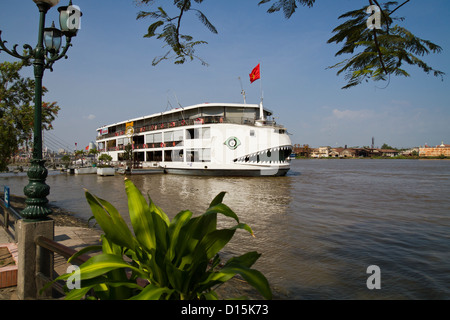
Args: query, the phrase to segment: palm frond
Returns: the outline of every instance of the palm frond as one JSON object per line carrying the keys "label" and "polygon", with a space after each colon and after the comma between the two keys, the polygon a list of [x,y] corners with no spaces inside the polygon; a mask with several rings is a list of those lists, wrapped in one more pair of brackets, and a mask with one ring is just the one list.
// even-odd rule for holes
{"label": "palm frond", "polygon": [[346,20],[333,30],[334,35],[326,42],[340,44],[341,48],[335,55],[352,54],[352,57],[330,67],[338,69],[337,75],[345,74],[345,79],[349,82],[342,88],[349,88],[368,80],[379,81],[388,80],[390,75],[408,77],[409,73],[401,66],[405,64],[418,67],[427,73],[431,73],[435,76],[443,78],[444,73],[429,66],[417,56],[426,56],[431,53],[438,53],[442,51],[441,47],[428,40],[421,39],[405,28],[398,25],[391,27],[392,22],[402,18],[392,18],[389,14],[389,6],[396,6],[397,2],[391,1],[384,4],[382,24],[382,29],[369,30],[366,25],[367,17],[366,8],[349,11],[338,18]]}

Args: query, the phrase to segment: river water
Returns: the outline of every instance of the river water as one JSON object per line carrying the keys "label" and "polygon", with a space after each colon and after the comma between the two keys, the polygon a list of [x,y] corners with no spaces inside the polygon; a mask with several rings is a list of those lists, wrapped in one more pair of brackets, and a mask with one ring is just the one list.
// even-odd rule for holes
{"label": "river water", "polygon": [[[252,238],[247,232],[239,230],[224,251],[225,258],[255,250],[263,254],[254,267],[265,274],[275,292],[288,299],[450,299],[450,160],[396,160],[339,159],[333,160],[293,160],[290,173],[284,177],[237,178],[233,177],[198,177],[156,174],[131,177],[135,184],[172,218],[180,211],[187,209],[199,214],[204,212],[215,195],[222,191],[228,192],[223,201],[237,213],[241,221],[250,224],[257,238]],[[83,187],[112,203],[128,221],[127,203],[122,176],[102,177],[95,175],[78,176],[62,174],[50,174],[46,181],[51,187],[50,201],[87,219],[92,215],[85,199]],[[11,193],[21,195],[23,187],[27,184],[27,177],[11,175],[0,176],[0,185],[9,185]],[[380,289],[368,289],[367,284],[369,278],[381,285]],[[374,264],[381,272],[373,274],[366,269]]]}

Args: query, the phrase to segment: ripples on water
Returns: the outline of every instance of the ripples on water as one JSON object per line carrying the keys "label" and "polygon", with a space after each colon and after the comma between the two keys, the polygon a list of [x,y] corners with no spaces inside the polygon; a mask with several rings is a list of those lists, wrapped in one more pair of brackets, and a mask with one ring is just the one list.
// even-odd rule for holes
{"label": "ripples on water", "polygon": [[[144,194],[148,192],[154,201],[172,218],[181,210],[188,209],[199,214],[205,210],[215,195],[222,191],[227,192],[224,202],[238,214],[241,221],[250,225],[257,236],[253,239],[247,232],[239,230],[225,250],[225,255],[236,255],[255,250],[263,254],[255,267],[265,274],[275,290],[290,299],[450,299],[450,265],[450,200],[448,196],[450,188],[450,161],[380,160],[294,160],[287,177],[238,178],[198,177],[167,175],[132,176],[131,178]],[[77,213],[80,217],[89,218],[91,214],[84,198],[83,187],[112,203],[127,217],[127,204],[122,177],[73,176],[65,175],[49,175],[47,182],[51,187],[50,202]],[[381,268],[381,290],[370,290],[366,288],[367,268],[372,264]],[[2,184],[9,185],[13,193],[20,194],[27,181],[27,177],[1,177]]]}

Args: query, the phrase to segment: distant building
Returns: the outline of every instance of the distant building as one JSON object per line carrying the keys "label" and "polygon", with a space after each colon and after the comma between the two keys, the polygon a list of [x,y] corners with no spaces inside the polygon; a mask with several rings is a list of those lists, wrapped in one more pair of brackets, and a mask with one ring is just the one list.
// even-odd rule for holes
{"label": "distant building", "polygon": [[419,154],[419,147],[414,147],[416,148],[412,148],[407,150],[401,151],[401,155],[406,156],[414,156],[412,155],[418,156]]}
{"label": "distant building", "polygon": [[386,149],[373,149],[374,151],[376,150],[379,155],[383,157],[393,157],[398,156],[400,152],[398,150]]}
{"label": "distant building", "polygon": [[445,145],[442,141],[441,145],[438,145],[434,147],[432,147],[425,145],[424,147],[420,147],[419,150],[419,156],[422,157],[437,157],[441,156],[450,157],[450,145],[446,144]]}
{"label": "distant building", "polygon": [[329,157],[331,152],[331,147],[329,146],[321,146],[323,147],[319,147],[318,150],[319,157]]}

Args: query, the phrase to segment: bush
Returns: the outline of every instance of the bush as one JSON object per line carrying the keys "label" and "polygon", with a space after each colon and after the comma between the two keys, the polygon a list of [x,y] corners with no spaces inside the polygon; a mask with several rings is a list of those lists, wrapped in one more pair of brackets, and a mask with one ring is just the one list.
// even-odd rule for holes
{"label": "bush", "polygon": [[[96,220],[104,232],[102,236],[102,245],[83,249],[68,261],[80,254],[101,248],[102,253],[91,258],[80,266],[81,287],[68,292],[66,299],[81,299],[85,296],[89,299],[179,299],[183,300],[202,299],[217,299],[215,287],[229,280],[238,274],[261,293],[264,298],[268,299],[272,297],[271,289],[264,275],[251,267],[261,255],[256,252],[251,252],[232,258],[219,268],[221,261],[218,253],[232,238],[237,229],[243,229],[254,235],[249,225],[240,222],[237,216],[229,207],[222,203],[225,193],[223,192],[216,196],[204,214],[194,217],[190,210],[181,211],[170,221],[167,215],[149,199],[148,204],[140,192],[130,180],[125,179],[125,187],[127,195],[130,218],[134,233],[134,236],[122,217],[112,205],[86,191],[86,197]],[[237,223],[231,228],[217,229],[217,213],[232,219]],[[64,274],[55,280],[68,280],[73,274]],[[149,285],[141,285],[142,279],[147,280]]]}

